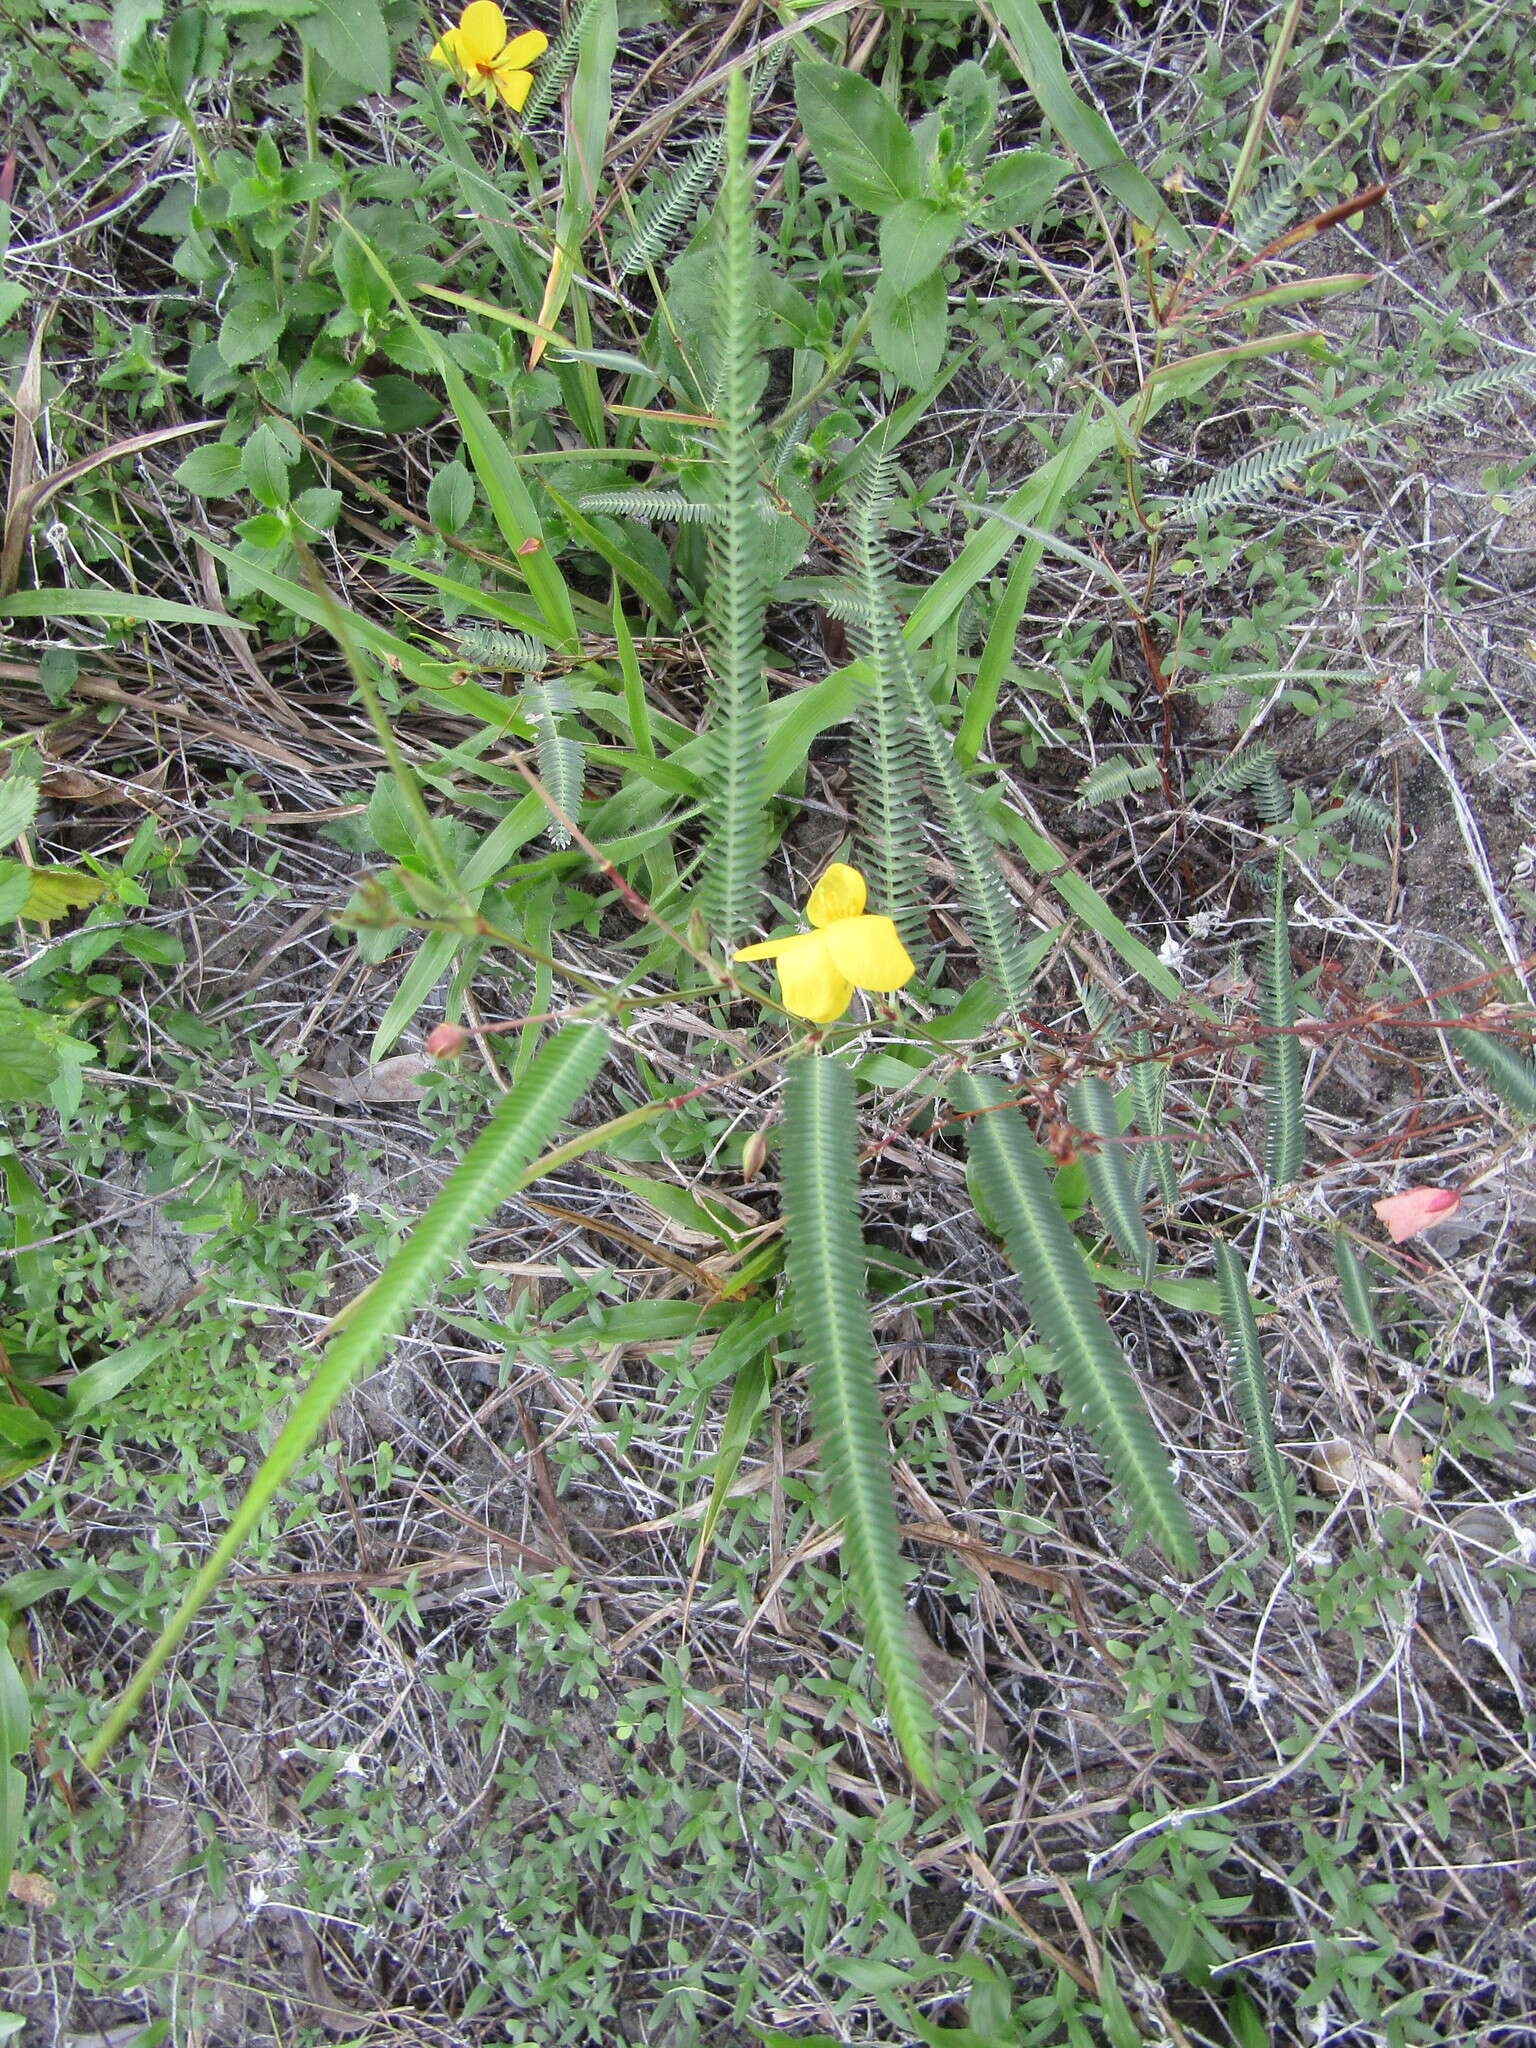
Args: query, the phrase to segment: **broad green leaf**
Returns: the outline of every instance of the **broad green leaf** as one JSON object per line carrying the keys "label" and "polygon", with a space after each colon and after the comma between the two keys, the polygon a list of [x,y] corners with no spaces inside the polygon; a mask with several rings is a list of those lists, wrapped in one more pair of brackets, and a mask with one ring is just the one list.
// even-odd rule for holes
{"label": "broad green leaf", "polygon": [[265,419],[257,427],[245,444],[240,457],[241,476],[246,487],[259,502],[273,511],[288,505],[290,495],[289,470],[299,452],[296,446],[291,446],[274,421]]}
{"label": "broad green leaf", "polygon": [[340,77],[372,93],[387,94],[393,84],[388,31],[378,0],[319,0],[313,12],[303,19],[300,32],[304,39]]}
{"label": "broad green leaf", "polygon": [[266,287],[238,293],[227,306],[222,319],[217,344],[220,356],[232,370],[266,355],[285,331],[287,315],[275,306]]}
{"label": "broad green leaf", "polygon": [[848,201],[880,216],[888,213],[904,200],[921,197],[921,171],[915,141],[897,111],[874,84],[853,72],[816,59],[795,66],[795,99],[802,126],[828,182]]}
{"label": "broad green leaf", "polygon": [[198,497],[221,498],[235,495],[243,486],[242,450],[235,444],[220,442],[195,450],[178,465],[173,474],[176,483]]}
{"label": "broad green leaf", "polygon": [[475,501],[474,481],[465,465],[456,459],[444,464],[435,474],[427,494],[427,517],[443,533],[456,534],[465,526],[473,513]]}
{"label": "broad green leaf", "polygon": [[1046,151],[1016,150],[992,160],[982,175],[982,193],[986,203],[982,223],[989,229],[1007,226],[1021,226],[1033,223],[1071,167],[1061,158]]}
{"label": "broad green leaf", "polygon": [[900,296],[909,293],[938,269],[964,228],[964,217],[955,210],[927,198],[900,202],[882,221],[879,232],[881,266],[880,289]]}
{"label": "broad green leaf", "polygon": [[943,355],[948,323],[947,290],[942,276],[936,272],[923,279],[913,290],[900,294],[887,289],[884,276],[877,285],[871,304],[871,342],[883,366],[901,381],[915,389],[925,389],[937,376]]}

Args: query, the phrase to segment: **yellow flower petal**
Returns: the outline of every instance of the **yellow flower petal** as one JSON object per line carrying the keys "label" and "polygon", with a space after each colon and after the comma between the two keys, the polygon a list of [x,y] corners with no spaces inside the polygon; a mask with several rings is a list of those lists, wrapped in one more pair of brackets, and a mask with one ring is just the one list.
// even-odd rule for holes
{"label": "yellow flower petal", "polygon": [[490,80],[494,90],[512,111],[521,111],[529,96],[533,83],[532,74],[525,70],[504,70],[499,64],[491,71]]}
{"label": "yellow flower petal", "polygon": [[777,958],[796,938],[806,936],[800,934],[758,943],[735,951],[732,956],[734,961],[752,961]]}
{"label": "yellow flower petal", "polygon": [[831,924],[820,936],[836,971],[862,989],[887,993],[901,987],[915,974],[915,965],[902,943],[893,921],[878,915],[851,916]]}
{"label": "yellow flower petal", "polygon": [[463,60],[458,51],[458,30],[451,29],[435,44],[429,54],[429,61],[457,70],[463,70]]}
{"label": "yellow flower petal", "polygon": [[495,0],[470,0],[462,13],[456,34],[456,49],[465,66],[491,66],[504,49],[508,39],[505,17]]}
{"label": "yellow flower petal", "polygon": [[811,926],[821,928],[837,921],[858,917],[864,910],[867,896],[865,880],[859,870],[847,863],[831,863],[813,890],[807,905],[806,915]]}
{"label": "yellow flower petal", "polygon": [[536,62],[548,49],[548,38],[542,31],[532,29],[524,31],[508,42],[495,61],[497,69],[507,68],[524,69]]}
{"label": "yellow flower petal", "polygon": [[853,984],[835,965],[824,934],[813,932],[799,935],[782,944],[778,954],[778,973],[782,1003],[789,1012],[815,1024],[828,1024],[843,1014],[852,998]]}

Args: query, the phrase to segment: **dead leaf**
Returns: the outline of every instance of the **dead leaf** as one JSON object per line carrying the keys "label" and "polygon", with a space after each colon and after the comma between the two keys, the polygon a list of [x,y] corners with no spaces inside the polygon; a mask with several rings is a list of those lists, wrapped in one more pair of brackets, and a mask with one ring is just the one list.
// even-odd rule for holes
{"label": "dead leaf", "polygon": [[9,1897],[24,1905],[43,1910],[51,1909],[57,1902],[57,1888],[39,1874],[12,1870],[9,1880]]}

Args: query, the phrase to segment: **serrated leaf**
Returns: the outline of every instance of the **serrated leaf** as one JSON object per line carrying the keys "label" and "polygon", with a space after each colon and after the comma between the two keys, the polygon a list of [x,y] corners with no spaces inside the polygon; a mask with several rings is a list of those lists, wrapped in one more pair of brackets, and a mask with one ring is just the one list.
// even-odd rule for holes
{"label": "serrated leaf", "polygon": [[286,326],[286,315],[275,308],[264,292],[238,295],[224,312],[217,343],[220,356],[228,367],[234,369],[265,356],[281,336]]}
{"label": "serrated leaf", "polygon": [[818,60],[808,60],[795,66],[795,97],[801,123],[826,179],[843,197],[877,215],[885,215],[903,201],[921,196],[921,171],[915,142],[897,111],[874,84],[855,73]]}
{"label": "serrated leaf", "polygon": [[39,783],[30,777],[13,773],[0,780],[0,846],[9,846],[31,825],[37,811],[39,799]]}

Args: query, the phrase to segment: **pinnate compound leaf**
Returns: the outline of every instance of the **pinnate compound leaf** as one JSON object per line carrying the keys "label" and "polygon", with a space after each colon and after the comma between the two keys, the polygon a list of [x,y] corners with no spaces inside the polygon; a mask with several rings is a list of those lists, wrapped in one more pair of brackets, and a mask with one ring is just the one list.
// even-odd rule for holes
{"label": "pinnate compound leaf", "polygon": [[921,171],[914,138],[891,103],[873,83],[853,72],[815,59],[795,66],[795,96],[801,124],[828,182],[848,201],[880,216],[921,195]]}
{"label": "pinnate compound leaf", "polygon": [[1152,1540],[1175,1567],[1192,1574],[1196,1563],[1195,1538],[1185,1505],[1175,1488],[1168,1459],[1128,1365],[1098,1307],[1093,1285],[1074,1237],[1057,1204],[1039,1149],[998,1081],[963,1073],[952,1087],[952,1101],[965,1115],[965,1136],[976,1187],[986,1211],[1001,1234],[1022,1295],[1038,1333],[1056,1362],[1068,1400],[1082,1414],[1141,1533]]}
{"label": "pinnate compound leaf", "polygon": [[908,1628],[898,1525],[892,1492],[889,1448],[879,1390],[880,1363],[871,1323],[866,1278],[866,1254],[858,1217],[858,1138],[854,1075],[834,1057],[812,1053],[791,1060],[787,1066],[782,1151],[786,1267],[794,1316],[811,1363],[811,1406],[829,1477],[832,1513],[845,1523],[842,1553],[851,1591],[885,1690],[890,1722],[908,1766],[920,1781],[931,1781],[931,1713]]}

